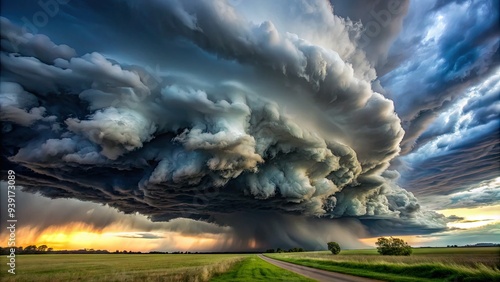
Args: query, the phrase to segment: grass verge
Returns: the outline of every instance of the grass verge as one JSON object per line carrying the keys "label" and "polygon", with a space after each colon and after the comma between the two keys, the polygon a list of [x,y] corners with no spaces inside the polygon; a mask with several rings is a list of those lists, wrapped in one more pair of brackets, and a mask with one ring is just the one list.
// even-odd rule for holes
{"label": "grass verge", "polygon": [[266,262],[254,255],[235,264],[233,268],[227,272],[216,275],[209,281],[214,282],[236,281],[234,282],[242,281],[240,282],[253,281],[276,281],[305,282],[311,282],[316,280],[310,279],[292,272],[285,270]]}
{"label": "grass verge", "polygon": [[365,277],[389,281],[422,281],[423,278],[427,281],[450,281],[481,282],[500,281],[500,271],[485,266],[479,265],[475,268],[459,265],[447,264],[432,262],[434,263],[426,263],[410,264],[381,262],[365,263],[349,261],[339,261],[315,259],[285,258],[278,255],[267,255],[270,257],[280,260],[310,267]]}

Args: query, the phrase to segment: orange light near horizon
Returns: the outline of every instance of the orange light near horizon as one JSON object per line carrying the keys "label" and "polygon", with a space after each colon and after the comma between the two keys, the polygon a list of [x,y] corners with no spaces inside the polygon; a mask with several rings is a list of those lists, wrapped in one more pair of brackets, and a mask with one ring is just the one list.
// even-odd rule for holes
{"label": "orange light near horizon", "polygon": [[465,229],[469,229],[482,227],[491,224],[500,223],[500,205],[493,206],[488,206],[472,208],[461,208],[453,209],[439,210],[438,212],[446,216],[453,216],[463,217],[464,219],[460,221],[452,222],[448,223],[448,227],[458,228]]}
{"label": "orange light near horizon", "polygon": [[[461,208],[441,210],[436,211],[448,217],[452,215],[465,218],[462,220],[448,223],[447,226],[451,228],[470,229],[479,228],[491,224],[496,224],[500,223],[500,205],[493,206],[489,206],[469,208]],[[435,236],[426,236],[424,237],[419,235],[401,236],[394,236],[404,240],[413,246],[425,246],[439,238]],[[360,239],[361,242],[374,247],[378,237],[373,237],[369,238]]]}
{"label": "orange light near horizon", "polygon": [[251,249],[255,249],[257,245],[256,240],[252,238],[249,242],[249,246]]}
{"label": "orange light near horizon", "polygon": [[[124,228],[120,225],[111,225],[101,230],[96,230],[87,225],[79,223],[72,223],[65,226],[52,227],[40,232],[36,229],[26,227],[16,230],[16,246],[41,245],[45,245],[56,250],[97,249],[112,251],[118,250],[137,251],[147,252],[155,250],[170,251],[178,250],[187,251],[200,251],[209,250],[218,243],[224,240],[223,235],[213,235],[187,236],[174,232],[154,232],[159,238],[143,238],[138,235],[145,232],[141,230]],[[2,234],[0,240],[7,242],[7,235]]]}
{"label": "orange light near horizon", "polygon": [[197,237],[183,236],[179,238],[178,239],[175,245],[176,249],[187,250],[195,250],[195,246],[202,245],[214,245],[216,240],[212,238],[203,238]]}

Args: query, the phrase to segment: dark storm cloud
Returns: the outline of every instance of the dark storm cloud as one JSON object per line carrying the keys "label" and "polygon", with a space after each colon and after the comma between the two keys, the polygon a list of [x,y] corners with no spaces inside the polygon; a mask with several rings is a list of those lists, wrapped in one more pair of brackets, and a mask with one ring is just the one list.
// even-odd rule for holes
{"label": "dark storm cloud", "polygon": [[[77,25],[95,20],[104,26],[102,33],[95,32],[96,49],[88,53],[55,43],[41,35],[29,35],[2,18],[2,76],[0,97],[3,127],[2,156],[18,173],[17,181],[29,192],[36,192],[51,198],[72,198],[106,204],[126,213],[140,213],[151,217],[152,221],[166,221],[182,217],[209,221],[233,228],[241,239],[227,244],[244,249],[253,240],[264,247],[280,240],[290,245],[302,243],[310,247],[326,242],[326,236],[314,241],[310,227],[318,228],[328,219],[308,219],[297,215],[325,217],[361,217],[374,235],[390,227],[413,230],[423,226],[422,233],[444,229],[445,217],[421,209],[414,195],[395,185],[396,175],[385,170],[396,156],[404,133],[392,102],[370,87],[376,77],[372,64],[353,38],[359,38],[361,30],[353,22],[334,15],[328,2],[275,2],[288,7],[275,15],[277,22],[247,20],[238,9],[222,1],[149,1],[112,1],[112,9],[102,9],[100,2],[73,2],[63,13],[68,20],[79,15]],[[344,227],[347,233],[359,227],[356,220],[330,221],[327,230]],[[143,52],[153,52],[150,56],[162,66],[158,74],[148,70],[149,66],[140,63]],[[246,229],[265,230],[267,225],[284,230],[276,238],[264,231],[254,234]],[[331,38],[318,34],[308,34],[303,26],[324,30]],[[169,229],[196,232],[170,221]],[[290,31],[282,29],[289,20],[288,14],[298,21],[290,24]],[[116,44],[131,53],[110,50]],[[283,239],[298,232],[305,238]],[[395,30],[381,36],[390,40]],[[119,28],[124,21],[129,29],[125,32]],[[293,215],[295,227],[279,222],[291,222]],[[100,53],[101,47],[113,60]],[[380,55],[386,46],[380,42]],[[391,26],[398,26],[399,17]],[[119,35],[107,38],[108,33]]]}
{"label": "dark storm cloud", "polygon": [[464,208],[481,207],[500,204],[500,191],[498,187],[500,180],[497,178],[491,181],[486,181],[482,182],[478,185],[474,185],[467,189],[467,190],[455,193],[448,196],[448,203],[444,204],[446,208]]}
{"label": "dark storm cloud", "polygon": [[260,249],[279,248],[291,248],[295,246],[301,246],[306,249],[311,250],[324,250],[327,242],[335,240],[342,241],[343,246],[347,248],[358,248],[361,246],[358,239],[369,235],[368,230],[357,219],[349,218],[336,219],[314,218],[295,215],[291,215],[266,212],[239,213],[234,216],[226,214],[220,216],[219,221],[225,222],[229,225],[234,227],[234,235],[228,240],[223,248],[230,248],[242,250],[248,248],[248,242],[254,241]]}
{"label": "dark storm cloud", "polygon": [[463,110],[464,114],[468,114],[472,116],[470,127],[474,127],[492,122],[498,121],[500,113],[499,106],[500,108],[500,69],[497,69],[498,71],[481,85],[473,90],[476,94],[468,101]]}
{"label": "dark storm cloud", "polygon": [[373,236],[389,236],[398,235],[400,236],[409,235],[430,234],[443,231],[444,229],[438,220],[436,226],[428,225],[416,224],[414,225],[404,220],[396,219],[381,219],[377,220],[360,220],[368,229]]}
{"label": "dark storm cloud", "polygon": [[477,195],[470,195],[470,197],[461,197],[459,192],[467,190],[484,181],[488,182],[497,177],[500,170],[499,126],[498,118],[500,103],[499,97],[500,93],[500,73],[495,73],[479,84],[471,88],[457,101],[455,106],[437,116],[434,121],[420,138],[422,140],[428,140],[426,144],[411,154],[403,158],[411,167],[407,173],[402,173],[402,182],[419,196],[424,196],[428,199],[440,195],[448,195],[445,205],[451,207],[479,206],[486,204],[494,204],[500,201],[498,194],[498,187],[491,186],[488,191],[476,191]]}
{"label": "dark storm cloud", "polygon": [[404,0],[376,1],[355,0],[353,1],[331,0],[336,15],[350,19],[355,22],[362,22],[363,30],[357,39],[358,43],[363,49],[367,53],[367,57],[370,61],[377,69],[379,75],[383,74],[384,68],[389,50],[392,44],[402,29],[403,20],[407,13],[410,1]]}
{"label": "dark storm cloud", "polygon": [[[450,3],[446,5],[426,5],[419,2],[413,2],[408,16],[405,20],[404,27],[406,32],[402,33],[393,46],[390,57],[399,60],[396,67],[381,78],[382,85],[388,89],[389,96],[394,99],[396,110],[402,119],[406,133],[402,145],[402,152],[406,154],[426,143],[429,139],[419,139],[436,117],[450,106],[470,87],[475,85],[487,76],[494,72],[500,61],[498,49],[500,43],[499,10],[499,5],[497,1],[483,0],[485,1],[459,1]],[[406,52],[404,56],[401,52]]]}
{"label": "dark storm cloud", "polygon": [[[403,165],[397,165],[401,160],[394,161],[394,167],[402,169],[401,185],[408,188],[419,196],[424,196],[427,203],[435,201],[434,195],[448,195],[465,189],[473,184],[496,177],[499,171],[498,135],[499,94],[497,67],[499,62],[498,49],[500,30],[498,24],[498,1],[414,1],[404,22],[404,29],[390,50],[388,60],[377,65],[378,74],[382,76],[382,83],[389,91],[384,93],[395,101],[396,110],[401,117],[406,133],[402,144],[403,154],[410,154]],[[333,1],[336,13],[366,23],[373,20],[374,16],[387,11],[388,2],[371,1],[368,6],[365,2],[360,9],[356,2]],[[390,32],[398,30],[400,22],[397,17],[391,17],[390,28],[382,30],[367,47],[368,59],[371,53],[383,58],[381,50],[389,51],[381,47],[386,46],[390,37],[396,35]],[[464,96],[474,91],[480,92],[468,101],[461,111],[447,112],[447,109],[461,107],[457,102]],[[438,142],[439,154],[429,146],[417,151],[429,142]],[[498,202],[497,188],[493,188],[489,204]],[[461,206],[482,204],[473,200],[462,202]],[[484,78],[493,77],[483,84]],[[463,142],[463,146],[458,146],[456,142]],[[489,199],[486,195],[480,199]]]}
{"label": "dark storm cloud", "polygon": [[8,52],[15,53],[21,53],[27,56],[35,57],[45,63],[50,63],[57,58],[69,59],[76,56],[75,50],[67,45],[55,45],[46,35],[25,33],[20,27],[16,26],[3,17],[0,22],[2,38],[2,49]]}
{"label": "dark storm cloud", "polygon": [[[448,195],[463,190],[469,186],[487,179],[492,179],[497,177],[500,169],[498,161],[500,158],[500,143],[497,132],[499,123],[495,122],[489,126],[495,129],[487,128],[478,128],[478,130],[469,132],[470,135],[449,145],[444,152],[420,161],[416,161],[412,162],[412,172],[403,177],[403,181],[418,195],[424,196],[435,195]],[[499,198],[492,198],[492,201],[497,201]],[[411,173],[412,177],[408,177]]]}
{"label": "dark storm cloud", "polygon": [[[112,225],[127,229],[135,228],[145,232],[144,234],[168,231],[190,236],[217,234],[227,234],[231,232],[231,228],[210,223],[180,218],[166,222],[151,222],[146,217],[124,214],[106,205],[102,205],[94,203],[77,200],[72,197],[69,199],[57,198],[59,199],[51,199],[34,194],[16,190],[16,202],[24,208],[16,210],[16,219],[23,223],[22,227],[28,227],[40,234],[50,228],[65,228],[72,224],[79,224],[90,227],[93,230],[100,231]],[[0,189],[4,196],[7,194],[7,183],[2,181],[0,184]],[[7,206],[8,197],[2,197],[2,206]],[[7,213],[2,213],[0,219],[5,222],[7,219]],[[1,230],[1,235],[8,231]]]}
{"label": "dark storm cloud", "polygon": [[[500,57],[498,49],[500,43],[499,12],[499,5],[497,1],[416,1],[411,3],[408,14],[404,21],[403,30],[391,48],[386,67],[388,72],[380,78],[382,86],[387,90],[385,95],[394,100],[396,110],[401,119],[406,134],[401,144],[403,157],[393,162],[393,168],[400,171],[401,177],[398,183],[414,193],[430,206],[451,205],[449,195],[453,195],[483,181],[488,181],[498,176],[500,160],[498,141],[500,135],[498,122],[500,89],[498,83]],[[457,201],[454,206],[483,205],[474,201]],[[493,204],[498,202],[498,196],[493,192],[491,200],[483,204]],[[499,190],[495,186],[492,191]]]}
{"label": "dark storm cloud", "polygon": [[463,208],[478,207],[492,205],[496,205],[500,204],[500,193],[498,188],[493,188],[481,192],[469,193],[463,192],[463,195],[452,196],[451,200],[452,202],[449,207],[452,208]]}

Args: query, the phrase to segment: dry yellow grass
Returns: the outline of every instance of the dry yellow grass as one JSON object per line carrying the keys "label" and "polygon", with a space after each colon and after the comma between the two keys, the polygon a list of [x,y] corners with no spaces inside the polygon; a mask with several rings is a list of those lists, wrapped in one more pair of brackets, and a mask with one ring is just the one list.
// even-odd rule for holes
{"label": "dry yellow grass", "polygon": [[[39,281],[56,282],[79,281],[115,281],[119,282],[138,281],[156,282],[161,281],[176,281],[197,282],[208,281],[213,275],[225,272],[248,255],[228,254],[183,254],[175,255],[171,254],[139,255],[93,254],[53,254],[51,255],[21,255],[17,257],[16,266],[16,275],[9,274],[6,270],[0,273],[0,281]],[[7,262],[4,255],[0,260],[3,266]]]}

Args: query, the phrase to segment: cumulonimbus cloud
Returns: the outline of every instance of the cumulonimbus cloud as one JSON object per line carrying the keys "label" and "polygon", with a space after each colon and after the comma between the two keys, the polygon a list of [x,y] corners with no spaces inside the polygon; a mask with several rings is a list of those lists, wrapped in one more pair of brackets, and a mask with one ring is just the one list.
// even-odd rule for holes
{"label": "cumulonimbus cloud", "polygon": [[[120,63],[97,52],[79,55],[67,45],[56,45],[45,36],[28,34],[2,17],[2,77],[0,94],[2,129],[7,138],[2,139],[3,155],[19,174],[18,181],[27,191],[38,192],[48,197],[67,197],[107,204],[127,213],[139,212],[156,220],[169,220],[180,217],[209,220],[224,224],[239,224],[227,214],[286,213],[338,218],[346,216],[400,222],[406,222],[407,226],[426,226],[433,230],[444,228],[444,217],[421,210],[414,196],[392,182],[393,173],[386,171],[390,161],[397,156],[404,133],[392,102],[370,88],[376,73],[349,35],[359,31],[355,25],[334,15],[328,3],[319,1],[315,4],[330,10],[321,18],[327,29],[343,34],[338,41],[323,41],[278,30],[272,21],[256,23],[247,20],[224,1],[153,1],[146,3],[134,1],[115,1],[134,16],[129,20],[159,37],[169,50],[180,50],[187,44],[208,55],[215,66],[226,68],[229,62],[251,69],[253,79],[214,79],[206,69],[206,78],[193,68],[193,77],[168,66],[158,78],[143,66]],[[184,64],[196,69],[196,62],[187,60]],[[306,101],[306,107],[298,106],[294,100]],[[297,8],[306,4],[294,2]]]}

